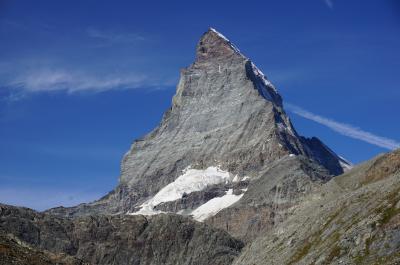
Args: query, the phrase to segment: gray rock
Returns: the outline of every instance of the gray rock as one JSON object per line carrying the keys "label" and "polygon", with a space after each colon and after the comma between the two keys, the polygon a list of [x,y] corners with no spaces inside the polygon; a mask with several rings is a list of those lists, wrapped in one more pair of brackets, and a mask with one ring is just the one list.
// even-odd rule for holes
{"label": "gray rock", "polygon": [[[165,113],[159,126],[143,138],[135,141],[121,162],[121,175],[118,187],[108,195],[95,202],[71,208],[51,208],[50,213],[65,216],[78,216],[96,213],[123,213],[136,211],[141,204],[158,192],[161,188],[174,181],[186,167],[203,168],[219,165],[223,169],[235,174],[257,178],[275,162],[290,154],[303,156],[326,168],[325,175],[317,174],[317,178],[325,180],[343,172],[339,158],[316,138],[306,139],[298,135],[284,111],[281,97],[275,88],[248,58],[242,55],[232,43],[214,30],[210,29],[202,37],[196,48],[196,59],[194,63],[181,71],[181,77],[170,109]],[[199,204],[202,200],[197,203],[193,201],[192,206]],[[176,206],[175,210],[180,210],[182,206]]]}
{"label": "gray rock", "polygon": [[0,205],[0,235],[10,234],[28,246],[36,251],[48,251],[54,253],[61,253],[84,261],[90,264],[131,264],[175,265],[182,264],[218,264],[223,265],[231,263],[243,247],[243,243],[231,237],[226,233],[201,223],[195,222],[186,217],[165,214],[149,217],[125,215],[107,216],[90,216],[72,219],[62,218],[47,214],[38,213],[32,210],[4,205]]}
{"label": "gray rock", "polygon": [[303,201],[305,197],[314,192],[327,180],[329,179],[327,171],[317,163],[305,157],[301,156],[291,157],[288,156],[276,161],[265,171],[260,173],[260,177],[252,181],[248,187],[241,200],[233,206],[223,210],[216,215],[208,219],[207,223],[218,228],[224,229],[232,235],[249,243],[263,231],[271,229],[276,225],[285,220],[290,213],[290,209]]}
{"label": "gray rock", "polygon": [[33,248],[21,241],[16,238],[10,234],[7,235],[0,233],[0,265],[27,265],[25,264],[33,265],[55,265],[53,264],[62,265],[87,265],[89,264],[83,261],[67,255],[63,253],[54,253],[47,251],[43,251]]}

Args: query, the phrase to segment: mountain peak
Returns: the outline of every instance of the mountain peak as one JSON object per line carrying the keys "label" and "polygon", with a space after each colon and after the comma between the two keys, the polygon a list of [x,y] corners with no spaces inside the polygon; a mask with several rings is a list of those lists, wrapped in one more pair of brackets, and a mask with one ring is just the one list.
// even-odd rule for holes
{"label": "mountain peak", "polygon": [[210,27],[207,32],[207,33],[211,32],[209,33],[213,33],[215,34],[219,37],[230,43],[230,40],[221,33],[215,29],[211,27]]}
{"label": "mountain peak", "polygon": [[[267,191],[272,192],[259,200],[262,205],[273,205],[277,186],[290,191],[287,197],[292,199],[303,192],[304,187],[312,187],[314,181],[322,182],[343,171],[338,157],[318,141],[308,141],[297,134],[284,110],[281,97],[275,88],[257,66],[236,48],[229,39],[211,27],[202,35],[197,47],[197,57],[194,63],[181,70],[181,75],[171,107],[164,115],[158,127],[140,140],[134,142],[122,160],[119,186],[109,195],[87,207],[83,206],[76,210],[57,210],[72,215],[84,214],[94,211],[114,213],[147,214],[156,214],[162,212],[178,212],[191,213],[202,218],[216,213],[209,211],[217,201],[226,207],[240,200],[248,186],[251,202]],[[274,171],[265,180],[267,185],[260,191],[257,185],[249,186],[251,177],[255,180],[264,176],[264,172],[271,170],[271,165],[278,165],[279,175]],[[300,186],[293,187],[291,183],[296,183]],[[215,199],[208,204],[208,200]]]}
{"label": "mountain peak", "polygon": [[233,56],[240,56],[238,57],[246,58],[234,44],[226,37],[215,29],[211,27],[203,34],[197,46],[197,53],[196,51],[197,57],[197,62],[202,62],[207,61],[211,59],[220,59],[229,58]]}

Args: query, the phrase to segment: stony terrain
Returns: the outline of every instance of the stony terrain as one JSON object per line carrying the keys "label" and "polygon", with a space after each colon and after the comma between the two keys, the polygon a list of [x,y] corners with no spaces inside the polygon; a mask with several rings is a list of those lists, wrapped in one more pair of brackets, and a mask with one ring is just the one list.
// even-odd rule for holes
{"label": "stony terrain", "polygon": [[56,254],[46,251],[42,251],[35,248],[20,240],[11,234],[4,235],[3,232],[0,235],[0,265],[8,265],[12,264],[17,265],[24,265],[28,264],[33,265],[52,265],[56,264],[61,265],[87,265],[89,264],[80,260],[67,255],[62,253]]}
{"label": "stony terrain", "polygon": [[265,172],[260,172],[260,176],[252,181],[249,185],[247,190],[242,198],[239,202],[232,206],[223,210],[206,221],[213,226],[224,229],[234,236],[241,239],[246,242],[253,240],[261,231],[270,229],[279,223],[285,220],[290,208],[297,205],[304,200],[305,196],[313,192],[325,182],[324,176],[328,176],[326,170],[317,164],[302,156],[287,156],[275,161]]}
{"label": "stony terrain", "polygon": [[[0,205],[0,230],[2,235],[11,235],[16,240],[6,239],[0,243],[0,256],[2,260],[10,260],[16,256],[23,261],[25,256],[37,258],[38,262],[29,264],[54,264],[55,254],[74,257],[87,263],[96,265],[105,264],[172,264],[212,264],[221,265],[230,264],[243,247],[243,243],[231,237],[225,232],[214,229],[204,224],[193,221],[186,217],[162,214],[151,217],[123,215],[111,216],[94,216],[71,219],[59,218],[48,214],[38,213],[32,210],[4,205]],[[72,259],[59,264],[81,264]],[[45,253],[56,253],[51,255]]]}
{"label": "stony terrain", "polygon": [[380,156],[356,167],[347,173],[337,177],[321,187],[319,191],[310,195],[299,205],[291,209],[291,216],[273,229],[259,237],[245,248],[241,255],[234,263],[243,265],[266,264],[400,264],[400,150]]}

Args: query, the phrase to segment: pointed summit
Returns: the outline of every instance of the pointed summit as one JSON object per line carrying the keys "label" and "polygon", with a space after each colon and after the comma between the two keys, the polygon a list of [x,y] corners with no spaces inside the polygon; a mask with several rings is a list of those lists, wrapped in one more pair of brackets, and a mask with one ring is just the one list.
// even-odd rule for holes
{"label": "pointed summit", "polygon": [[[201,38],[197,46],[197,57],[195,62],[186,68],[182,69],[180,78],[171,108],[165,113],[158,127],[141,139],[134,142],[121,163],[121,174],[118,187],[107,196],[96,202],[73,209],[55,210],[64,215],[82,215],[94,212],[142,214],[156,214],[162,212],[170,212],[188,214],[193,213],[197,216],[211,217],[216,212],[210,212],[210,204],[229,198],[225,207],[237,202],[241,205],[233,213],[221,211],[215,222],[216,227],[227,228],[226,224],[235,226],[235,220],[228,216],[242,216],[243,226],[235,228],[234,234],[240,236],[247,235],[246,227],[253,227],[253,213],[265,212],[261,219],[275,222],[271,216],[269,206],[282,203],[282,207],[290,207],[315,185],[329,180],[332,176],[343,172],[339,158],[319,141],[308,140],[298,135],[285,112],[281,97],[263,73],[223,35],[211,27]],[[255,227],[263,227],[260,223]]]}
{"label": "pointed summit", "polygon": [[237,47],[227,38],[222,34],[213,28],[210,27],[207,32],[203,34],[197,46],[197,51],[196,62],[202,62],[210,60],[223,59],[227,59],[236,56],[246,59],[246,57],[242,55]]}

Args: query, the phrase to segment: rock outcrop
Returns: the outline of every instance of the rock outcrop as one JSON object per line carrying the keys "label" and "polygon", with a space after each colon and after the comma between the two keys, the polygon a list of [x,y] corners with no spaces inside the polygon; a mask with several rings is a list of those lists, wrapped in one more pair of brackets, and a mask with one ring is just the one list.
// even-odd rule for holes
{"label": "rock outcrop", "polygon": [[[20,249],[29,250],[25,255],[32,258],[45,256],[31,253],[53,253],[49,262],[44,257],[42,262],[27,264],[56,264],[56,255],[70,257],[71,261],[59,258],[61,264],[82,264],[86,263],[95,265],[108,264],[151,264],[156,265],[201,264],[230,264],[243,247],[243,243],[230,237],[228,233],[210,227],[204,224],[193,221],[186,217],[162,214],[151,217],[123,215],[111,216],[89,216],[72,219],[62,218],[47,214],[39,213],[29,209],[0,205],[0,235],[11,235],[15,243],[10,244],[10,239],[6,242],[15,255],[24,258]],[[0,258],[5,253],[4,257],[12,256],[0,241]]]}

